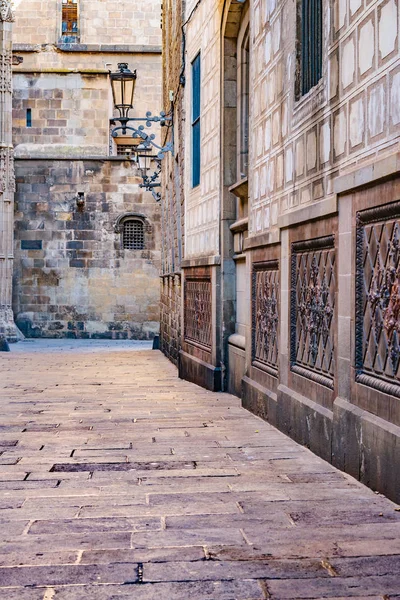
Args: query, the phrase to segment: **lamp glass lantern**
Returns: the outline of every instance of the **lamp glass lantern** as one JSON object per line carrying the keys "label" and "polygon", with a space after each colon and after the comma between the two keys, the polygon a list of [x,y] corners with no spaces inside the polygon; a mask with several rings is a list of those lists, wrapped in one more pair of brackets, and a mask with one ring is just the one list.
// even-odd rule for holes
{"label": "lamp glass lantern", "polygon": [[133,100],[137,75],[136,70],[132,72],[129,68],[127,63],[118,63],[118,72],[110,73],[114,105],[119,113],[120,119],[128,120],[129,111],[133,108]]}

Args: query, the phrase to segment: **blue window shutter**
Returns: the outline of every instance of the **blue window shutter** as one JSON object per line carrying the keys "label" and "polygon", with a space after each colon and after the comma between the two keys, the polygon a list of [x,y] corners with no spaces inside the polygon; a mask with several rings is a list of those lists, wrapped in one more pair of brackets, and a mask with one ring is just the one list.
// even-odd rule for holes
{"label": "blue window shutter", "polygon": [[199,53],[192,63],[192,187],[197,187],[200,183],[201,157],[201,58]]}

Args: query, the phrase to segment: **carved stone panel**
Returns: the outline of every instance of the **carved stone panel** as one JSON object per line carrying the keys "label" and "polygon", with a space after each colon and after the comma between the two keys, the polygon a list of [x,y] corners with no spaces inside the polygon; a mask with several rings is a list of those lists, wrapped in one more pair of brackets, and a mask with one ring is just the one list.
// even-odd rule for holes
{"label": "carved stone panel", "polygon": [[301,242],[292,243],[291,280],[291,370],[298,373],[332,389],[335,370],[335,360],[334,325],[336,284],[334,235]]}
{"label": "carved stone panel", "polygon": [[201,278],[189,278],[185,280],[184,289],[184,336],[186,341],[195,343],[210,350],[212,346],[212,294],[211,279]]}
{"label": "carved stone panel", "polygon": [[253,303],[252,312],[253,317],[252,330],[252,355],[253,365],[261,368],[273,375],[277,377],[278,367],[278,335],[279,313],[279,272],[277,259],[265,262],[253,264],[252,283],[252,299]]}
{"label": "carved stone panel", "polygon": [[356,381],[394,395],[400,397],[400,202],[394,202],[389,204],[357,213],[356,313]]}

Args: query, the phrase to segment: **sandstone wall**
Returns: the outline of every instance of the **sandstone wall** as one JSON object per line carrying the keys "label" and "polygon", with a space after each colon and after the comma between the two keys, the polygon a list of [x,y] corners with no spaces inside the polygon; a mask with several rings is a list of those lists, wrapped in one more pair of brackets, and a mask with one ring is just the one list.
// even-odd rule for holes
{"label": "sandstone wall", "polygon": [[[140,181],[130,163],[119,159],[91,160],[47,160],[16,160],[17,182],[15,252],[16,264],[14,282],[14,309],[18,325],[27,337],[95,337],[148,339],[159,331],[160,210],[150,194],[144,193],[137,187]],[[115,228],[118,217],[128,213],[143,215],[145,223],[145,250],[123,250],[121,233],[116,233]],[[85,205],[82,210],[77,207],[75,197],[78,191],[85,192]]]}

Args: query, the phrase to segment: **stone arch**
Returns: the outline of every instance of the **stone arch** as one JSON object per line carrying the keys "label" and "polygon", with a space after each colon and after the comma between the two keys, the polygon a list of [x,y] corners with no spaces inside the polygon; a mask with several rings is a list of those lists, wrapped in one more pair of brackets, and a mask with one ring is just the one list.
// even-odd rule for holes
{"label": "stone arch", "polygon": [[122,233],[123,229],[124,223],[129,220],[137,220],[142,222],[144,226],[144,231],[149,234],[153,233],[152,232],[152,226],[146,215],[139,213],[134,212],[130,212],[119,215],[115,223],[114,230],[118,234]]}

